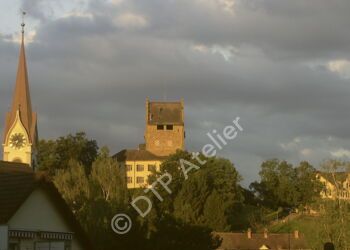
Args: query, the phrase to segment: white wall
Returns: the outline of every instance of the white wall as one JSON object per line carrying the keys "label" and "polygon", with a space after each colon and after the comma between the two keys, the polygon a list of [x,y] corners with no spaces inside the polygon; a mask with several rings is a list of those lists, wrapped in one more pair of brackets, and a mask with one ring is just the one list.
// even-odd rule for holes
{"label": "white wall", "polygon": [[0,250],[8,250],[8,226],[6,225],[0,225]]}

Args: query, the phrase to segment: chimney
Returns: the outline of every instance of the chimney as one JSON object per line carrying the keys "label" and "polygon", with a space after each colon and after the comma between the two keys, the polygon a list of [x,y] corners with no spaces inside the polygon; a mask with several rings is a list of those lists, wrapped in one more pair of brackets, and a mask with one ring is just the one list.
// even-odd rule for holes
{"label": "chimney", "polygon": [[268,237],[268,231],[266,227],[264,230],[264,234],[263,232],[264,236],[264,238],[267,239]]}
{"label": "chimney", "polygon": [[252,238],[252,232],[251,228],[248,228],[247,234],[247,238],[250,239]]}
{"label": "chimney", "polygon": [[294,237],[295,239],[299,239],[299,232],[300,231],[296,230],[294,232]]}

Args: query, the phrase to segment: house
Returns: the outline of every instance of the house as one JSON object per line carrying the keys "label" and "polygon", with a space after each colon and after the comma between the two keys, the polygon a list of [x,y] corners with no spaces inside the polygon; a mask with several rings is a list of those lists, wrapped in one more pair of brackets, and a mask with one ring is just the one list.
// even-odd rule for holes
{"label": "house", "polygon": [[280,234],[274,233],[268,233],[265,229],[264,233],[253,233],[250,229],[245,233],[233,233],[229,232],[225,233],[214,233],[222,239],[222,242],[218,250],[282,250],[286,249],[291,250],[312,250],[308,246],[303,236],[297,230],[292,233],[284,233]]}
{"label": "house", "polygon": [[21,163],[0,161],[0,250],[87,250],[92,249],[91,245],[82,228],[52,182],[49,181],[45,175],[35,172],[26,164]]}
{"label": "house", "polygon": [[333,199],[350,200],[350,173],[346,172],[338,172],[332,173],[322,172],[318,172],[316,176],[319,181],[324,185],[324,189],[321,192],[321,198],[326,199]]}
{"label": "house", "polygon": [[145,137],[145,144],[140,144],[137,149],[126,149],[122,150],[113,156],[118,162],[126,174],[127,186],[129,188],[143,188],[148,186],[148,177],[155,171],[159,171],[161,163],[165,160],[167,156],[174,154],[178,150],[184,150],[185,144],[184,111],[184,104],[182,100],[177,102],[156,102],[147,100],[146,101],[146,125],[144,139]]}

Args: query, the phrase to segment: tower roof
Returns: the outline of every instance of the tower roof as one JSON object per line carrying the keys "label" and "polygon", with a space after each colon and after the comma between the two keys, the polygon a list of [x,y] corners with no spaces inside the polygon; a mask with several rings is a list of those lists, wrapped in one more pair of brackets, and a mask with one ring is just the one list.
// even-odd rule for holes
{"label": "tower roof", "polygon": [[17,111],[19,111],[20,118],[22,123],[26,130],[29,136],[29,139],[32,144],[36,143],[36,113],[33,113],[32,110],[30,94],[28,77],[26,60],[24,42],[24,36],[22,31],[22,38],[19,56],[19,60],[18,65],[16,82],[11,109],[9,113],[7,114],[4,135],[4,142],[7,135],[16,118]]}
{"label": "tower roof", "polygon": [[183,101],[173,102],[148,101],[147,99],[147,123],[150,124],[184,124],[183,109]]}

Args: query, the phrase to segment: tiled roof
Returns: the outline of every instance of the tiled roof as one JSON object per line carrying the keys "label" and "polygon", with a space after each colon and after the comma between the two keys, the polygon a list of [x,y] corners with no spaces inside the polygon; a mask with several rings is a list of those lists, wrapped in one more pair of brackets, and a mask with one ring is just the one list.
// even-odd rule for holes
{"label": "tiled roof", "polygon": [[29,165],[18,163],[0,161],[0,224],[6,224],[12,217],[34,190],[39,188],[48,193],[48,196],[59,211],[67,223],[71,227],[79,241],[84,245],[84,249],[93,249],[90,242],[86,236],[85,233],[68,206],[59,193],[53,183],[49,180],[45,174],[41,173],[35,173]]}
{"label": "tiled roof", "polygon": [[288,234],[286,233],[282,234],[278,234],[268,233],[265,239],[264,234],[260,233],[253,233],[249,239],[247,233],[216,233],[222,240],[221,246],[217,249],[224,250],[222,249],[229,250],[234,250],[238,249],[243,250],[254,250],[259,249],[264,245],[271,249],[295,249],[302,250],[311,249],[307,245],[303,235],[299,235],[299,238],[295,238],[293,234]]}
{"label": "tiled roof", "polygon": [[183,106],[182,102],[149,102],[148,111],[148,119],[147,117],[148,124],[182,124],[184,123],[183,118]]}
{"label": "tiled roof", "polygon": [[124,149],[113,156],[113,158],[116,158],[118,162],[133,161],[145,161],[160,160],[164,160],[166,157],[157,156],[146,150],[138,149]]}

